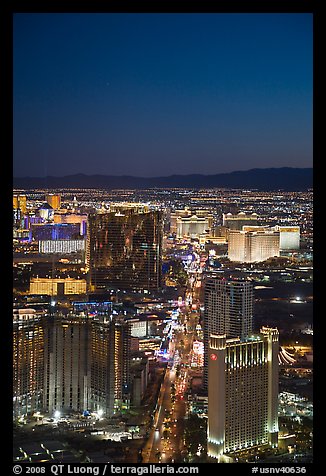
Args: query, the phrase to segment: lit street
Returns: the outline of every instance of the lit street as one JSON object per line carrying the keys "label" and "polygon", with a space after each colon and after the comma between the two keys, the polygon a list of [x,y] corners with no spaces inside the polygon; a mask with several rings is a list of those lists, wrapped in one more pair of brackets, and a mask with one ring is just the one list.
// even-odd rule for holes
{"label": "lit street", "polygon": [[[181,311],[179,317],[179,322],[169,347],[169,351],[170,359],[160,391],[149,437],[142,451],[143,458],[143,462],[160,462],[164,463],[171,462],[181,462],[183,459],[182,453],[185,449],[183,440],[184,422],[187,411],[187,392],[191,375],[190,365],[192,361],[194,336],[198,319],[197,313],[191,312],[188,306],[184,306]],[[188,288],[186,292],[187,299],[191,302],[195,294],[192,289],[198,289],[191,286],[188,281]]]}

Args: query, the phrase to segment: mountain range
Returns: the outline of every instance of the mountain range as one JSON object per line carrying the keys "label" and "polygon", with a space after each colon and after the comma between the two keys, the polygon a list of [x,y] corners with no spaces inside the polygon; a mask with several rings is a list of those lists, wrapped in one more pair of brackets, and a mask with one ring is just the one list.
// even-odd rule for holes
{"label": "mountain range", "polygon": [[275,190],[294,191],[301,191],[313,187],[313,168],[298,168],[284,167],[282,168],[256,168],[245,171],[236,171],[229,173],[223,173],[211,175],[194,174],[184,175],[175,175],[156,177],[147,177],[100,175],[90,175],[80,174],[68,175],[60,177],[53,176],[41,177],[13,177],[13,188],[31,189],[86,188],[109,189],[138,189],[161,188],[226,188],[253,189],[271,191]]}

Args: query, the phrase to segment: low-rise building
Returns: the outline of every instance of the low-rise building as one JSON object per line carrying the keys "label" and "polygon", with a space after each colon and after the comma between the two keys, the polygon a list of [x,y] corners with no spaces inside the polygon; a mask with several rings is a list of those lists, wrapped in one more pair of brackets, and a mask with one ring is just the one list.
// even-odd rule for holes
{"label": "low-rise building", "polygon": [[31,278],[30,285],[30,294],[41,295],[49,295],[53,296],[60,295],[86,294],[86,280],[81,279],[65,278]]}

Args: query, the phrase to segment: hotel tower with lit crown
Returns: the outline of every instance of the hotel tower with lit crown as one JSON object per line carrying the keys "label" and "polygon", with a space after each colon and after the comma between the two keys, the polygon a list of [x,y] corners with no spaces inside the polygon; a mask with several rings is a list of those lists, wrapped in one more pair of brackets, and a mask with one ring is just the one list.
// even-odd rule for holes
{"label": "hotel tower with lit crown", "polygon": [[270,447],[276,447],[278,440],[278,358],[279,338],[278,329],[263,327],[260,334],[242,339],[227,339],[225,334],[210,334],[208,356],[208,456],[222,462],[232,462],[236,457],[237,453],[251,448]]}

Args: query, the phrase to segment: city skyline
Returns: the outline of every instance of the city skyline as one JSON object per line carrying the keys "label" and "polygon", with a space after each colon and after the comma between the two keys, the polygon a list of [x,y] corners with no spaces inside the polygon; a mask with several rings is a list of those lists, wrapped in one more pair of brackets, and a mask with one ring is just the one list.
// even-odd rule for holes
{"label": "city skyline", "polygon": [[293,13],[243,14],[206,13],[196,14],[112,13],[90,14],[47,14],[19,13],[14,15],[13,73],[14,115],[14,176],[39,176],[81,173],[92,174],[151,176],[194,173],[212,174],[268,167],[312,167],[312,14]]}
{"label": "city skyline", "polygon": [[[13,421],[15,432],[13,443],[15,462],[123,463],[201,463],[224,462],[268,464],[277,462],[286,464],[311,463],[313,440],[313,193],[311,189],[296,192],[225,189],[188,189],[110,190],[69,188],[52,194],[46,189],[18,190],[13,195]],[[263,239],[251,246],[254,256],[241,253],[242,243],[231,243],[232,232],[262,235],[275,233],[277,246],[269,247]],[[223,346],[209,346],[212,339],[224,340]],[[81,443],[84,449],[82,454],[75,451]]]}
{"label": "city skyline", "polygon": [[265,465],[308,474],[315,459],[314,402],[314,328],[314,254],[313,125],[313,71],[318,23],[315,9],[298,3],[296,12],[272,5],[266,14],[249,6],[249,11],[215,10],[166,12],[159,2],[160,13],[128,11],[93,12],[63,12],[57,2],[48,13],[16,8],[9,21],[12,49],[13,183],[12,233],[13,273],[12,325],[9,342],[11,356],[12,456],[8,453],[14,471],[46,472],[45,462],[52,473],[78,463],[78,472],[97,472],[151,463],[149,472],[158,472],[182,464],[184,473],[201,474],[201,463],[237,463],[249,473],[265,473]]}

